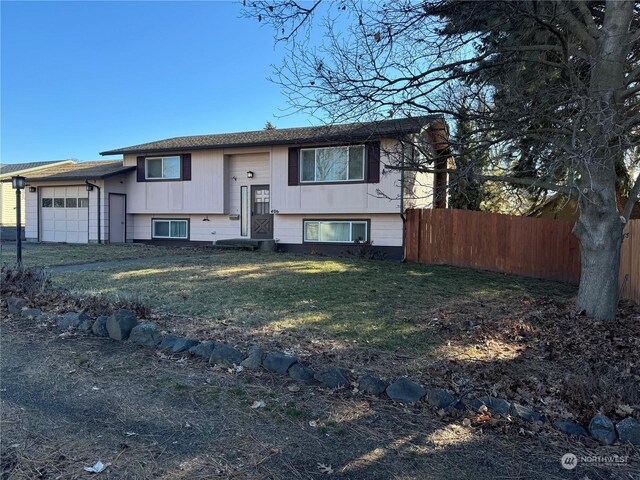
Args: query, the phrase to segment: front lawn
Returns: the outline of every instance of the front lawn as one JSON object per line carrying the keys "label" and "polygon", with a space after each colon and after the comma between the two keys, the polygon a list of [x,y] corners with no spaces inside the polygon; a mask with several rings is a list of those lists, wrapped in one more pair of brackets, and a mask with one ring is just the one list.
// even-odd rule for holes
{"label": "front lawn", "polygon": [[429,327],[442,309],[457,301],[548,296],[567,297],[575,293],[575,286],[462,268],[285,254],[263,254],[244,252],[225,252],[210,256],[186,257],[180,261],[160,259],[151,263],[90,271],[54,274],[54,285],[66,288],[80,295],[90,293],[139,300],[157,311],[197,318],[196,333],[224,325],[241,327],[249,333],[270,332],[292,332],[308,339],[330,339],[382,350],[399,350],[416,353],[432,351],[435,340]]}
{"label": "front lawn", "polygon": [[[46,267],[87,263],[118,260],[179,255],[194,253],[195,248],[153,246],[141,244],[60,244],[47,243],[33,244],[24,242],[23,247],[22,257],[24,266],[33,267]],[[2,264],[13,265],[16,259],[16,248],[15,243],[0,243],[0,256]]]}

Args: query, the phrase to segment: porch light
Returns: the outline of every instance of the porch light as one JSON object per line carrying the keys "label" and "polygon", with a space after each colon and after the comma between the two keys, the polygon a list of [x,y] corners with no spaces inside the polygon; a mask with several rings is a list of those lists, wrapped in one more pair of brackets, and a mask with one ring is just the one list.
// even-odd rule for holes
{"label": "porch light", "polygon": [[254,176],[254,172],[252,171],[247,171],[247,178],[253,178]]}
{"label": "porch light", "polygon": [[26,181],[25,177],[19,176],[13,176],[12,179],[12,187],[17,190],[21,190],[25,188],[26,182]]}
{"label": "porch light", "polygon": [[17,266],[20,267],[22,263],[22,239],[21,216],[21,192],[25,187],[26,181],[25,177],[19,176],[12,176],[12,186],[16,191],[16,262]]}
{"label": "porch light", "polygon": [[33,186],[30,186],[29,188],[29,192],[34,193],[37,191],[37,188]]}
{"label": "porch light", "polygon": [[92,185],[88,183],[85,184],[86,191],[92,191],[93,189],[93,185]]}

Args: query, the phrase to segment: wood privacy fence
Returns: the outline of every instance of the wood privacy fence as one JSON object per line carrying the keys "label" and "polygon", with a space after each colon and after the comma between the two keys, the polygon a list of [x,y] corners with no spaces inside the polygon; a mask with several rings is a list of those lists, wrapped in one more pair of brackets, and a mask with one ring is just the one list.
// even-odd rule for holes
{"label": "wood privacy fence", "polygon": [[627,298],[640,304],[640,219],[629,221],[625,231],[626,238],[623,241],[621,252],[621,257],[619,281],[623,298]]}
{"label": "wood privacy fence", "polygon": [[[578,241],[572,234],[573,222],[451,209],[411,209],[407,211],[406,234],[406,257],[408,261],[431,264],[444,264],[476,268],[546,279],[578,283],[580,274],[580,254]],[[640,302],[640,220],[632,220],[625,231],[629,234],[623,243],[621,261],[620,284],[625,297]]]}

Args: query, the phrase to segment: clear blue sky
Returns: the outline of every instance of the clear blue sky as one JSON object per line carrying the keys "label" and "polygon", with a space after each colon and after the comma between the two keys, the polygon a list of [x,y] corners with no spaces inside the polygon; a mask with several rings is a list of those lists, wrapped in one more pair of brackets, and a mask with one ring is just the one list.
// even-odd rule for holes
{"label": "clear blue sky", "polygon": [[303,113],[277,119],[288,106],[277,86],[267,81],[272,65],[281,62],[282,50],[274,47],[272,31],[259,25],[257,21],[240,17],[240,4],[228,2],[1,2],[1,163],[11,163],[70,158],[98,160],[100,151],[176,136],[262,129],[267,119],[280,128],[309,125],[313,121]]}

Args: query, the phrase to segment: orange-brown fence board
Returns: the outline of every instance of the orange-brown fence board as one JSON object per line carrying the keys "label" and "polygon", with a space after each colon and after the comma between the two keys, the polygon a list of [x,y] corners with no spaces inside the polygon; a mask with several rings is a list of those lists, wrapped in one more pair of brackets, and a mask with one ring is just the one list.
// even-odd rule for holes
{"label": "orange-brown fence board", "polygon": [[619,281],[623,297],[634,301],[640,304],[640,219],[629,221],[625,229],[625,238],[622,242]]}
{"label": "orange-brown fence board", "polygon": [[[406,236],[406,257],[408,261],[431,264],[444,264],[476,268],[553,280],[578,283],[580,275],[580,254],[578,240],[572,235],[573,222],[451,209],[411,209],[407,211]],[[621,252],[620,281],[622,296],[640,303],[640,220],[631,220],[627,225]]]}
{"label": "orange-brown fence board", "polygon": [[571,233],[572,226],[570,222],[451,209],[434,209],[424,210],[412,209],[407,212],[406,260],[423,263],[455,265],[577,283],[579,279],[580,265],[578,241]]}

